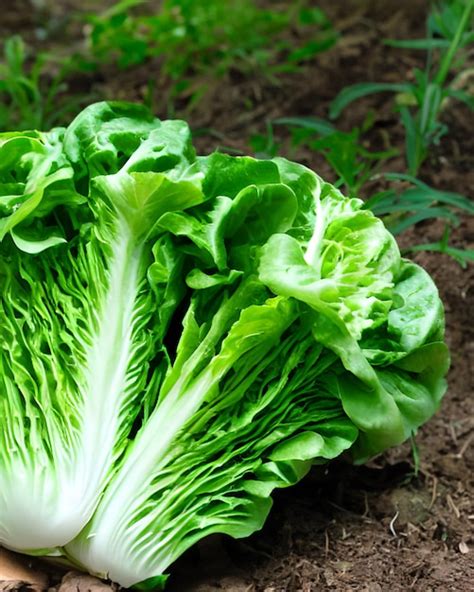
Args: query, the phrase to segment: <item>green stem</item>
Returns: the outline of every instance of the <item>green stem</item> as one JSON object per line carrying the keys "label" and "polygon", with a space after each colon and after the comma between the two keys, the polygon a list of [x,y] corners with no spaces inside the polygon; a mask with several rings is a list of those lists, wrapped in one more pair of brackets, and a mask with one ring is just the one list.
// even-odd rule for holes
{"label": "green stem", "polygon": [[468,0],[461,18],[453,40],[447,52],[444,56],[437,74],[435,80],[436,83],[441,86],[443,85],[448,74],[453,59],[459,47],[460,41],[471,13],[474,6],[474,0]]}

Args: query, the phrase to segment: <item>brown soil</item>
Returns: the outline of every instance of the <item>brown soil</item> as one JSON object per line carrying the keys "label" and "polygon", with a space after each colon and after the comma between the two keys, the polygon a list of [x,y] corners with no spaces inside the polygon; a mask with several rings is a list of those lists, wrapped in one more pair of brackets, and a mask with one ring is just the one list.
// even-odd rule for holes
{"label": "brown soil", "polygon": [[[192,549],[171,569],[170,590],[176,592],[263,592],[358,591],[371,592],[416,590],[421,592],[474,590],[474,415],[472,370],[474,366],[474,331],[472,323],[474,292],[474,267],[463,270],[447,256],[426,252],[415,257],[435,278],[446,307],[447,337],[452,353],[449,389],[439,413],[420,430],[416,440],[420,456],[420,471],[415,475],[412,451],[409,443],[392,450],[359,468],[340,461],[314,471],[297,486],[274,494],[274,509],[263,530],[243,542],[215,536]],[[210,151],[219,145],[249,153],[248,138],[255,133],[264,133],[267,120],[283,116],[326,115],[329,102],[344,85],[364,80],[397,81],[412,77],[413,67],[424,64],[419,53],[385,47],[379,40],[388,37],[422,37],[427,3],[420,0],[411,2],[355,0],[338,3],[325,0],[320,2],[342,34],[340,43],[299,72],[285,76],[276,84],[263,76],[233,72],[211,85],[205,100],[190,110],[186,97],[181,97],[175,115],[187,118],[194,128],[213,130],[198,137],[198,150]],[[424,165],[420,177],[434,186],[468,195],[474,185],[472,113],[450,103],[444,115],[450,131]],[[152,64],[123,73],[111,67],[98,74],[80,81],[81,88],[97,96],[138,100],[158,64]],[[376,124],[367,139],[368,146],[378,146],[384,133],[403,152],[403,133],[387,95],[379,95],[356,102],[339,123],[345,130],[362,122],[369,108],[376,112]],[[26,32],[32,40],[35,20],[17,4],[10,3],[0,25],[0,31]],[[51,585],[63,592],[109,587],[70,575],[59,588],[60,573],[48,570]],[[440,238],[442,229],[437,222],[421,224],[401,239],[404,245]],[[455,246],[474,247],[474,222],[471,217],[455,229],[452,239]],[[330,180],[332,175],[322,157],[301,149],[296,157]],[[158,115],[166,117],[167,87],[157,88],[155,102]],[[390,169],[403,171],[402,158],[392,160]],[[64,15],[64,3],[57,2],[55,15]],[[280,153],[285,154],[285,135]],[[68,8],[77,3],[67,0]]]}

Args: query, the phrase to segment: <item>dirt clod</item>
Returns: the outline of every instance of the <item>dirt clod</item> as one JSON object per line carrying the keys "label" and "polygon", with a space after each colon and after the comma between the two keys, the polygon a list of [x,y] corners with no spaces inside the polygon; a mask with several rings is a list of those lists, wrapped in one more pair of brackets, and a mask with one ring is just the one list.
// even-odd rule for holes
{"label": "dirt clod", "polygon": [[112,590],[117,590],[120,588],[114,584],[110,585],[95,577],[78,572],[69,572],[64,575],[60,584],[57,588],[57,592],[109,592]]}

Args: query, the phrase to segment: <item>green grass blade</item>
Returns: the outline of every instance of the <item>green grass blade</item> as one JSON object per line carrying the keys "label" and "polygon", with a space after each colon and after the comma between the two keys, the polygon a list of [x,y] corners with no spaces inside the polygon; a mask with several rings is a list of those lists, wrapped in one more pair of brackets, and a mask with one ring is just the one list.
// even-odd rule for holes
{"label": "green grass blade", "polygon": [[338,130],[333,125],[324,119],[315,117],[287,117],[285,118],[281,118],[274,120],[274,124],[300,127],[314,132],[323,136],[331,134]]}
{"label": "green grass blade", "polygon": [[347,106],[354,101],[369,95],[381,92],[411,92],[411,85],[407,83],[375,83],[358,83],[344,88],[331,103],[330,108],[329,115],[331,119],[336,119]]}
{"label": "green grass blade", "polygon": [[474,110],[474,96],[465,91],[457,89],[449,88],[445,90],[445,94],[448,96],[466,104],[470,109]]}
{"label": "green grass blade", "polygon": [[403,49],[411,49],[427,51],[440,48],[447,48],[450,44],[449,40],[443,39],[414,39],[402,40],[390,39],[386,39],[382,42],[388,46]]}
{"label": "green grass blade", "polygon": [[400,109],[400,114],[403,126],[405,127],[406,133],[405,145],[406,147],[406,158],[409,171],[414,175],[418,172],[419,164],[421,161],[419,132],[416,126],[415,121],[408,108],[403,106]]}
{"label": "green grass blade", "polygon": [[470,214],[474,214],[474,203],[471,198],[462,195],[458,193],[434,189],[419,179],[409,174],[397,173],[385,173],[384,176],[387,180],[396,181],[394,180],[406,181],[414,185],[419,190],[417,191],[412,187],[401,194],[400,200],[404,194],[408,194],[409,200],[414,201],[419,200],[421,196],[428,196],[434,202],[443,203],[465,211]]}
{"label": "green grass blade", "polygon": [[409,252],[432,251],[446,254],[454,258],[464,269],[468,263],[474,263],[474,249],[462,249],[453,247],[445,244],[441,241],[433,243],[428,243],[415,245],[404,250],[404,252]]}
{"label": "green grass blade", "polygon": [[444,56],[436,76],[435,81],[438,85],[442,86],[444,83],[451,67],[452,62],[458,49],[461,44],[464,31],[469,21],[470,16],[474,7],[474,0],[467,0],[464,11],[459,22],[455,35],[447,52]]}
{"label": "green grass blade", "polygon": [[392,224],[388,222],[387,226],[394,235],[400,234],[412,226],[413,226],[422,221],[430,219],[446,219],[455,224],[459,223],[459,220],[455,214],[449,210],[444,208],[426,208],[397,222]]}

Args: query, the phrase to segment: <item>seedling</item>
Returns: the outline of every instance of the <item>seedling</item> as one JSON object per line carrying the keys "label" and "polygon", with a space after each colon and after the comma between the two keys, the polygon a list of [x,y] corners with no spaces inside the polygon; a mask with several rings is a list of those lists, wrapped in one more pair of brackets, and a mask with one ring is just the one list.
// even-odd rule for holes
{"label": "seedling", "polygon": [[[330,115],[332,119],[337,118],[344,109],[355,100],[368,95],[381,92],[395,92],[395,104],[406,132],[406,157],[409,174],[416,176],[428,154],[431,146],[438,143],[440,139],[447,131],[447,126],[439,119],[446,99],[453,98],[462,101],[472,107],[474,103],[472,96],[457,87],[455,79],[448,81],[448,76],[455,65],[461,49],[471,43],[474,37],[474,33],[466,30],[468,26],[474,5],[474,0],[469,0],[464,4],[459,1],[449,5],[444,5],[433,12],[428,19],[427,28],[428,35],[426,39],[407,41],[386,41],[389,45],[406,48],[427,50],[426,66],[424,70],[416,69],[414,73],[415,78],[414,82],[387,83],[360,83],[344,88],[331,104]],[[434,51],[439,51],[438,66],[434,66]]]}

